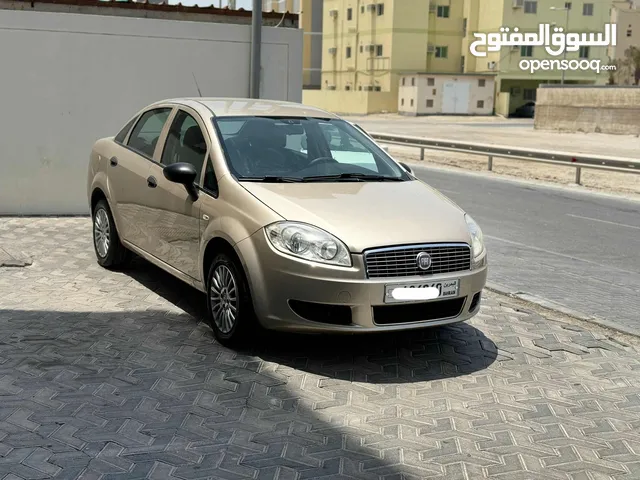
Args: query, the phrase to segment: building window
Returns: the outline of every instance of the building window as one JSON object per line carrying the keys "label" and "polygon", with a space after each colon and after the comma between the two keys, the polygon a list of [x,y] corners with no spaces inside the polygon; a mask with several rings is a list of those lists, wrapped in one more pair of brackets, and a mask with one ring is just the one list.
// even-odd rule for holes
{"label": "building window", "polygon": [[571,10],[572,2],[565,2],[565,6],[564,8],[568,10]]}
{"label": "building window", "polygon": [[365,10],[365,8],[363,4],[361,7],[361,14],[363,14]]}
{"label": "building window", "polygon": [[374,85],[374,91],[381,91],[381,86],[376,85],[375,87]]}
{"label": "building window", "polygon": [[524,100],[529,101],[535,101],[536,99],[536,94],[537,90],[535,89],[524,89],[523,92],[523,96]]}
{"label": "building window", "polygon": [[415,78],[412,78],[411,81],[411,85],[414,86],[415,86]]}
{"label": "building window", "polygon": [[363,45],[360,45],[360,53],[363,53]]}
{"label": "building window", "polygon": [[524,13],[527,14],[536,14],[537,12],[537,0],[525,0],[524,5]]}
{"label": "building window", "polygon": [[427,85],[430,86],[434,86],[435,82],[435,79],[433,78],[428,78],[427,81]]}
{"label": "building window", "polygon": [[629,37],[633,36],[632,35],[632,29],[630,24],[629,27],[626,32],[626,36]]}
{"label": "building window", "polygon": [[461,72],[464,72],[465,66],[465,58],[463,55],[461,58],[461,63],[460,68]]}
{"label": "building window", "polygon": [[378,56],[382,56],[383,54],[383,45],[376,45],[376,55]]}
{"label": "building window", "polygon": [[405,86],[405,79],[403,76],[402,81],[402,86]]}
{"label": "building window", "polygon": [[586,16],[593,16],[594,4],[592,3],[584,3],[583,6],[583,15]]}
{"label": "building window", "polygon": [[348,21],[352,20],[352,8],[348,8],[347,11],[347,19]]}
{"label": "building window", "polygon": [[486,83],[486,80],[484,79],[479,79],[478,82],[478,86],[481,87],[485,87]]}
{"label": "building window", "polygon": [[414,105],[414,101],[412,98],[410,101],[410,106],[413,106]]}
{"label": "building window", "polygon": [[477,103],[477,108],[484,108],[484,101],[482,100],[478,100]]}
{"label": "building window", "polygon": [[521,56],[524,57],[532,57],[533,55],[533,47],[530,45],[526,46],[521,46]]}
{"label": "building window", "polygon": [[380,16],[384,14],[384,4],[377,4],[377,15]]}
{"label": "building window", "polygon": [[346,84],[345,89],[347,91],[351,90],[351,88],[348,84],[347,86]]}
{"label": "building window", "polygon": [[463,21],[463,37],[467,35],[467,18],[464,18]]}
{"label": "building window", "polygon": [[349,46],[347,47],[346,48],[346,58],[351,58],[351,47]]}
{"label": "building window", "polygon": [[447,58],[448,54],[448,46],[436,46],[435,51],[435,57],[438,58]]}
{"label": "building window", "polygon": [[580,46],[579,51],[579,58],[584,59],[590,58],[589,57],[589,46]]}
{"label": "building window", "polygon": [[433,95],[435,96],[437,91],[438,90],[434,88],[433,90],[432,88],[432,95]]}
{"label": "building window", "polygon": [[426,102],[426,107],[428,108],[432,108],[433,106],[433,100],[431,99],[427,99]]}
{"label": "building window", "polygon": [[401,99],[401,106],[404,106],[404,99]]}
{"label": "building window", "polygon": [[437,17],[444,18],[449,18],[450,14],[450,6],[438,5],[437,8]]}

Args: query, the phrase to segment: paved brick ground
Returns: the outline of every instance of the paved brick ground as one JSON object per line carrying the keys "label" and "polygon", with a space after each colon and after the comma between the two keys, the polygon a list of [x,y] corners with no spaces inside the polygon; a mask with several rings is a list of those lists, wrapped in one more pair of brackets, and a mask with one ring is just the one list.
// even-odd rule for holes
{"label": "paved brick ground", "polygon": [[32,266],[0,269],[0,479],[309,479],[313,478],[402,479],[640,479],[640,350],[607,339],[582,328],[558,323],[516,309],[489,294],[479,315],[467,324],[406,335],[347,338],[268,336],[255,352],[233,352],[214,343],[209,327],[198,321],[204,313],[201,295],[140,260],[126,273],[108,273],[94,262],[88,219],[0,219],[0,247],[30,255]]}

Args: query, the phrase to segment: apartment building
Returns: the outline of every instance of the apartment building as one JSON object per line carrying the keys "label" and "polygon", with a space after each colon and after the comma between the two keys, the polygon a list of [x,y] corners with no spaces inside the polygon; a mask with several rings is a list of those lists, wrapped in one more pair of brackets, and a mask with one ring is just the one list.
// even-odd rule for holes
{"label": "apartment building", "polygon": [[640,68],[639,62],[627,57],[626,53],[631,46],[640,49],[640,1],[636,0],[627,0],[625,1],[615,1],[611,10],[611,22],[618,25],[616,46],[609,47],[609,57],[614,60],[618,60],[619,70],[612,77],[615,84],[624,85],[631,85],[636,83],[636,68]]}
{"label": "apartment building", "polygon": [[[527,101],[534,100],[539,83],[607,83],[608,74],[589,71],[565,72],[564,79],[559,71],[540,70],[534,73],[519,69],[521,59],[551,59],[544,47],[504,47],[498,52],[488,52],[486,57],[473,57],[468,48],[475,39],[473,33],[499,33],[501,27],[519,28],[521,33],[538,32],[540,23],[548,23],[574,33],[602,32],[611,17],[611,0],[566,1],[562,0],[324,0],[321,92],[303,91],[303,101],[333,111],[344,113],[396,112],[398,108],[398,90],[401,76],[414,72],[445,74],[495,74],[495,112],[506,115]],[[567,59],[600,59],[603,65],[608,63],[608,48],[591,46],[566,54]]]}

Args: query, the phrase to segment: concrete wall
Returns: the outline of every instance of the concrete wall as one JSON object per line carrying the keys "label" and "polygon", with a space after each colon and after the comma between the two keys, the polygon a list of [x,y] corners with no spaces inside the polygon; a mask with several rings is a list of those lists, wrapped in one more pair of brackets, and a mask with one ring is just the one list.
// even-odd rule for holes
{"label": "concrete wall", "polygon": [[613,134],[640,134],[640,87],[584,87],[580,88],[562,87],[546,87],[538,89],[534,124],[536,129],[575,132],[593,132]]}
{"label": "concrete wall", "polygon": [[[88,212],[86,193],[87,162],[92,144],[99,138],[116,134],[129,117],[145,105],[164,98],[198,95],[194,74],[203,96],[249,96],[250,26],[168,20],[43,12],[0,10],[0,55],[1,63],[0,98],[3,114],[0,118],[0,214],[79,214]],[[263,28],[261,93],[263,98],[302,101],[302,31],[295,28]]]}
{"label": "concrete wall", "polygon": [[352,91],[346,92],[323,90],[303,90],[303,103],[311,106],[315,106],[334,113],[341,114],[364,115],[374,113],[397,112],[397,94],[390,92],[380,92]]}

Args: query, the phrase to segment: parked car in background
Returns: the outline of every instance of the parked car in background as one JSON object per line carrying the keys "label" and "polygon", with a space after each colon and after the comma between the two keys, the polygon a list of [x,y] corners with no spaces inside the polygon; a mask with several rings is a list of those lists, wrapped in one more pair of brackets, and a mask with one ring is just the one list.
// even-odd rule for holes
{"label": "parked car in background", "polygon": [[512,116],[516,117],[525,118],[534,118],[535,114],[535,101],[530,101],[517,108]]}
{"label": "parked car in background", "polygon": [[480,227],[461,208],[413,175],[410,168],[395,161],[358,127],[324,111],[294,103],[260,100],[217,98],[186,98],[155,102],[134,115],[116,135],[98,140],[91,151],[87,187],[93,222],[93,238],[98,264],[108,268],[124,266],[132,251],[206,294],[210,325],[220,343],[231,344],[248,339],[258,326],[279,330],[357,333],[423,328],[468,320],[478,312],[487,274],[487,254]]}

